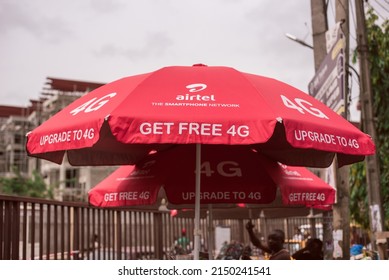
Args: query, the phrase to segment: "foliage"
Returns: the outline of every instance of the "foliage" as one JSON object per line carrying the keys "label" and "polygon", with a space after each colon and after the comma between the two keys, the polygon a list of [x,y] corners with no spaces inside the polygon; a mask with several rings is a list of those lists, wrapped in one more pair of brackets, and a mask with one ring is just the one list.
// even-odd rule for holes
{"label": "foliage", "polygon": [[22,176],[18,170],[14,170],[14,176],[10,178],[0,178],[0,189],[1,193],[12,195],[33,197],[42,198],[53,198],[51,190],[47,188],[45,183],[43,179],[37,171],[33,171],[32,178],[26,178]]}
{"label": "foliage", "polygon": [[367,189],[366,178],[366,171],[364,162],[360,162],[353,165],[350,170],[350,184],[351,188],[350,195],[350,211],[352,219],[359,224],[362,228],[367,229],[369,228],[369,218]]}
{"label": "foliage", "polygon": [[[366,21],[368,37],[368,46],[370,67],[370,71],[373,94],[373,106],[377,137],[376,141],[377,153],[379,159],[381,195],[385,218],[382,220],[386,221],[385,227],[389,228],[389,74],[389,36],[389,21],[386,19],[380,27],[377,23],[378,17],[374,14],[373,10],[369,10],[367,14]],[[364,228],[368,228],[368,214],[367,187],[364,163],[355,164],[351,167],[350,182],[351,190],[350,209],[352,218]],[[354,60],[356,57],[356,50],[354,53]]]}

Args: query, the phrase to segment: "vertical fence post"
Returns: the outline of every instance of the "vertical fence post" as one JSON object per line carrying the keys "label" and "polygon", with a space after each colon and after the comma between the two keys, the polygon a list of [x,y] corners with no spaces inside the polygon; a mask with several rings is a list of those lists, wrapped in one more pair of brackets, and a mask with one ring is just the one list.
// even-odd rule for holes
{"label": "vertical fence post", "polygon": [[18,260],[19,258],[19,253],[20,233],[20,202],[14,202],[12,203],[13,207],[12,212],[12,238],[12,253],[11,251],[12,257],[10,257],[14,260]]}
{"label": "vertical fence post", "polygon": [[162,213],[160,212],[155,212],[153,213],[154,217],[154,243],[153,247],[154,247],[155,258],[161,260],[163,259],[163,236],[162,217]]}
{"label": "vertical fence post", "polygon": [[[116,232],[115,236],[116,240],[116,259],[120,259],[119,260],[123,259],[122,236],[122,218],[121,211],[119,210],[114,212],[116,213]],[[124,254],[126,253],[126,249],[124,247]]]}
{"label": "vertical fence post", "polygon": [[12,202],[6,201],[5,205],[5,209],[4,230],[4,238],[3,255],[3,259],[6,260],[10,260],[11,258],[11,242],[12,232],[11,228],[12,216],[12,210],[11,212],[12,206]]}
{"label": "vertical fence post", "polygon": [[79,228],[80,230],[79,223],[79,208],[77,207],[72,207],[73,211],[73,248],[72,250],[74,259],[79,259],[81,255],[80,254],[79,234]]}

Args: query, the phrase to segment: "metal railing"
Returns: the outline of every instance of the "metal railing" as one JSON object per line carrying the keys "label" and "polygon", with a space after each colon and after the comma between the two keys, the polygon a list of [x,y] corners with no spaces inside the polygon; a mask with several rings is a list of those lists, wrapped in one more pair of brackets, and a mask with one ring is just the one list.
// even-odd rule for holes
{"label": "metal railing", "polygon": [[[62,260],[79,259],[168,259],[175,240],[180,236],[182,228],[185,228],[189,239],[193,241],[193,217],[172,217],[169,212],[145,209],[108,209],[96,208],[82,202],[64,202],[41,199],[0,195],[0,260],[33,260],[58,259]],[[232,240],[237,240],[246,244],[250,243],[244,227],[247,220],[213,220],[211,228],[219,227],[229,227]],[[266,222],[268,230],[276,227],[285,229],[287,237],[293,235],[292,229],[298,224],[309,224],[309,219],[305,218],[293,219],[275,219]],[[211,234],[214,238],[214,232],[210,228],[208,217],[201,217],[201,231],[203,250],[208,251],[208,241]],[[263,222],[259,218],[255,221],[257,228],[263,228]]]}

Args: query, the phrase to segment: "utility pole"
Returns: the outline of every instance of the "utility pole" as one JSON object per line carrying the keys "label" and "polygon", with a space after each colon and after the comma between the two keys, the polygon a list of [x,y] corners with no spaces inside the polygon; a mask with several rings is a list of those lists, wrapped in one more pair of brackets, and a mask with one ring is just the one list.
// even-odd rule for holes
{"label": "utility pole", "polygon": [[[370,69],[368,57],[368,51],[366,25],[365,18],[363,0],[356,0],[355,2],[356,10],[357,26],[356,33],[357,31],[358,54],[361,75],[360,84],[361,117],[363,131],[370,135],[375,142],[376,139],[376,131],[374,122],[374,118],[372,102],[372,90],[370,74]],[[382,204],[380,190],[380,174],[379,163],[377,155],[367,156],[365,160],[366,164],[366,173],[369,205],[370,211],[369,219],[371,232],[371,243],[374,250],[377,250],[376,238],[376,234],[383,231],[382,216],[383,218]]]}
{"label": "utility pole", "polygon": [[[324,229],[323,242],[325,246],[325,259],[332,259],[333,257],[343,259],[350,259],[350,217],[349,202],[350,198],[349,181],[349,167],[345,166],[340,168],[336,169],[335,174],[336,174],[337,202],[333,207],[333,211],[328,212],[323,215],[324,223]],[[327,17],[326,12],[327,8],[325,0],[311,0],[314,57],[315,61],[315,70],[318,70],[323,60],[327,54],[325,33],[328,28]],[[342,90],[344,94],[344,105],[345,109],[344,116],[347,120],[348,110],[348,76],[349,36],[349,19],[348,21],[349,5],[348,0],[336,0],[336,23],[341,22],[341,28],[345,38],[344,54],[345,64],[344,86]],[[331,227],[330,220],[333,222]]]}
{"label": "utility pole", "polygon": [[[311,0],[311,9],[313,45],[315,72],[317,72],[326,55],[326,39],[325,34],[328,29],[327,17],[326,12],[327,6],[326,8],[325,0]],[[323,214],[323,233],[324,255],[324,259],[332,259],[333,248],[332,227],[332,211],[325,211]]]}
{"label": "utility pole", "polygon": [[326,39],[325,34],[328,29],[327,17],[326,12],[326,7],[325,0],[311,0],[311,9],[313,40],[314,59],[315,67],[316,72],[319,68],[326,55]]}
{"label": "utility pole", "polygon": [[[336,175],[337,195],[337,202],[333,208],[333,213],[334,217],[333,222],[333,226],[334,234],[339,235],[339,239],[342,240],[340,244],[334,244],[334,248],[339,245],[341,249],[341,254],[337,255],[336,249],[334,252],[335,258],[350,260],[350,203],[349,166],[344,166],[337,169]],[[347,120],[349,114],[348,109],[349,85],[348,80],[349,50],[349,0],[336,0],[335,3],[336,14],[335,18],[336,22],[341,22],[341,28],[345,38],[344,54],[345,64],[344,92],[345,110],[345,114],[344,116]]]}

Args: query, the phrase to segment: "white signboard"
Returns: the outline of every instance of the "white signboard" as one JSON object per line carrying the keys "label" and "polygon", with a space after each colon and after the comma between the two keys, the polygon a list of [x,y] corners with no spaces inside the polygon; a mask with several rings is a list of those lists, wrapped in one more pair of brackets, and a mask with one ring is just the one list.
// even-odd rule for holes
{"label": "white signboard", "polygon": [[216,226],[215,231],[215,242],[216,256],[220,251],[221,249],[226,243],[229,244],[231,240],[231,231],[230,227],[228,227]]}

